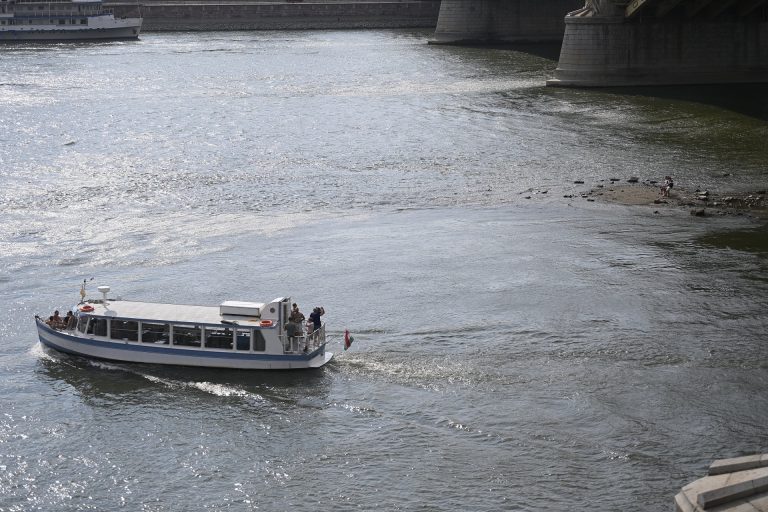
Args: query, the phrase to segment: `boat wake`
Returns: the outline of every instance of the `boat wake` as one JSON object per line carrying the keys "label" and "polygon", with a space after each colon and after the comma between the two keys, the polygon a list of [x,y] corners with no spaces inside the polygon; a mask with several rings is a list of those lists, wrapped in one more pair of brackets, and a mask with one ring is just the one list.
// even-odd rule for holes
{"label": "boat wake", "polygon": [[[219,397],[234,397],[257,403],[267,402],[262,395],[244,389],[235,385],[205,381],[196,381],[176,380],[172,378],[159,376],[142,371],[136,367],[123,365],[104,361],[84,359],[77,359],[78,363],[82,363],[88,367],[111,372],[123,372],[140,378],[157,385],[170,389],[178,390],[193,389],[211,395]],[[36,359],[76,368],[81,368],[80,364],[75,364],[68,355],[61,355],[52,351],[46,351],[43,345],[39,342],[30,347],[29,354]]]}
{"label": "boat wake", "polygon": [[170,389],[180,390],[191,389],[197,390],[210,395],[221,397],[235,397],[255,402],[265,402],[264,397],[256,393],[251,392],[233,385],[203,381],[180,381],[143,372],[130,368],[103,362],[89,361],[92,366],[108,370],[117,370],[127,372],[142,378],[154,384],[157,384]]}

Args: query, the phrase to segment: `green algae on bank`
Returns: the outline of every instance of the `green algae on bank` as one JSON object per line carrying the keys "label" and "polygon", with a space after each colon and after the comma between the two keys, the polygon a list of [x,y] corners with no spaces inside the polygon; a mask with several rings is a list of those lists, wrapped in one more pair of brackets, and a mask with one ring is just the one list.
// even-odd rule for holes
{"label": "green algae on bank", "polygon": [[757,228],[742,230],[717,232],[708,234],[697,239],[701,244],[712,247],[723,249],[729,249],[743,251],[753,253],[762,258],[768,258],[768,224],[764,224]]}

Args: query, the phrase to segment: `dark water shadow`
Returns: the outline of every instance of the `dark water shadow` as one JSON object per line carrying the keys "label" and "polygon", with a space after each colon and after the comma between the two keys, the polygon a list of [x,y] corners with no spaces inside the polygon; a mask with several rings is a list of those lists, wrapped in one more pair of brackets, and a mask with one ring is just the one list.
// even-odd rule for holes
{"label": "dark water shadow", "polygon": [[504,50],[510,50],[528,54],[555,62],[559,60],[562,45],[560,41],[555,43],[517,43],[504,45],[498,48]]}
{"label": "dark water shadow", "polygon": [[430,42],[430,45],[437,47],[454,48],[461,48],[485,50],[512,51],[523,53],[555,62],[559,60],[561,48],[561,42],[541,43],[542,42],[531,43],[473,42],[457,44],[447,44]]}
{"label": "dark water shadow", "polygon": [[693,102],[728,110],[764,121],[768,121],[768,84],[721,84],[717,85],[662,86],[624,87],[611,87],[600,90],[619,95],[657,98]]}
{"label": "dark water shadow", "polygon": [[752,253],[763,259],[768,259],[768,223],[759,227],[751,229],[711,233],[701,237],[696,241],[703,245],[719,249],[727,249],[747,252]]}

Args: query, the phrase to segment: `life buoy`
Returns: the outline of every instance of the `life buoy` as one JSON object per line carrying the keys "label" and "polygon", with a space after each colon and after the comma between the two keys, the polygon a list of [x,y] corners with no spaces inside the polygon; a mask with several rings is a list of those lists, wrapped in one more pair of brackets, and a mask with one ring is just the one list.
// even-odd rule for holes
{"label": "life buoy", "polygon": [[260,326],[263,327],[270,327],[273,325],[273,321],[271,320],[261,320],[260,322]]}
{"label": "life buoy", "polygon": [[79,310],[82,312],[90,312],[94,311],[94,307],[90,304],[80,305]]}

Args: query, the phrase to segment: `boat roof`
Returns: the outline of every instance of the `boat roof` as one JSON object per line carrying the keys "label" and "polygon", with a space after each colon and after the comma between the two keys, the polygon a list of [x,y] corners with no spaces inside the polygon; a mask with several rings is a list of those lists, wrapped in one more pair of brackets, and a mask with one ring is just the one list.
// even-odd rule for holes
{"label": "boat roof", "polygon": [[[256,316],[221,314],[220,306],[207,306],[170,304],[128,301],[109,299],[105,305],[102,301],[91,301],[87,303],[95,308],[92,312],[87,312],[88,315],[163,322],[198,324],[229,324],[234,323],[246,327],[259,326],[262,317]],[[254,306],[263,306],[263,304],[254,304]]]}

